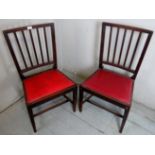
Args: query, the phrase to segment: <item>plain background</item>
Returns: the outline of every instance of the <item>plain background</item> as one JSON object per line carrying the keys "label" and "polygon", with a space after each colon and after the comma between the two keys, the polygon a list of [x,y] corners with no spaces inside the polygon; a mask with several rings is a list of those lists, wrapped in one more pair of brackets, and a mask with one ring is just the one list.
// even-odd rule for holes
{"label": "plain background", "polygon": [[[123,20],[117,19],[113,20],[107,19],[74,19],[54,19],[56,20],[49,19],[44,20],[38,19],[24,20],[14,20],[8,19],[6,20],[0,20],[0,73],[1,73],[0,80],[0,111],[4,110],[5,108],[13,103],[23,95],[22,85],[11,57],[3,35],[2,30],[14,27],[39,23],[53,22],[55,23],[56,35],[57,46],[58,56],[58,66],[60,70],[63,70],[72,74],[75,76],[82,77],[83,79],[87,77],[96,70],[98,66],[99,52],[100,39],[101,27],[101,22],[105,21],[136,26],[146,28],[155,31],[155,20],[146,20],[144,19],[138,20],[127,19]],[[155,72],[153,72],[155,63],[154,59],[155,57],[155,35],[153,35],[148,50],[137,77],[135,84],[133,99],[135,101],[153,109],[155,109],[155,85],[154,81],[155,77]]]}

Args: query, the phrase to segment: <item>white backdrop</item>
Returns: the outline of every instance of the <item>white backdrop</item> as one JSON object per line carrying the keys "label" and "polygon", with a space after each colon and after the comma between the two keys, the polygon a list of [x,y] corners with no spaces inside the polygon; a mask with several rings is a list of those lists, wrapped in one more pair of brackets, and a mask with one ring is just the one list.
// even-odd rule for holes
{"label": "white backdrop", "polygon": [[[100,39],[101,21],[106,21],[119,23],[123,23],[131,25],[138,26],[150,29],[155,31],[155,20],[0,20],[0,111],[10,105],[16,100],[21,97],[23,93],[20,81],[12,60],[5,42],[3,37],[2,30],[9,28],[20,26],[27,25],[34,23],[41,23],[54,21],[56,28],[56,36],[58,56],[58,65],[60,69],[64,69],[81,77],[85,77],[89,75],[98,67],[98,63],[99,47]],[[151,108],[155,109],[155,81],[154,83],[155,75],[154,69],[155,61],[155,36],[153,35],[152,39],[145,58],[136,80],[134,92],[134,100],[143,104]]]}

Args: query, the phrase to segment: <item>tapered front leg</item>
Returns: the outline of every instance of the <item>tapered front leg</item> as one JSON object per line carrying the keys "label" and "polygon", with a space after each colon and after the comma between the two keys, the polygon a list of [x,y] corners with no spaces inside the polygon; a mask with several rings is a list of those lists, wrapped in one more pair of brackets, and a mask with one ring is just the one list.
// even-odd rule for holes
{"label": "tapered front leg", "polygon": [[76,111],[77,99],[77,88],[78,87],[74,88],[73,93],[73,111],[75,112]]}
{"label": "tapered front leg", "polygon": [[27,107],[29,115],[30,120],[33,128],[34,132],[37,132],[35,122],[33,115],[33,113],[32,108],[28,107]]}
{"label": "tapered front leg", "polygon": [[130,108],[129,108],[125,109],[125,110],[122,122],[119,132],[122,133],[123,130],[128,116]]}
{"label": "tapered front leg", "polygon": [[83,100],[83,91],[82,87],[80,87],[79,94],[79,111],[82,112]]}

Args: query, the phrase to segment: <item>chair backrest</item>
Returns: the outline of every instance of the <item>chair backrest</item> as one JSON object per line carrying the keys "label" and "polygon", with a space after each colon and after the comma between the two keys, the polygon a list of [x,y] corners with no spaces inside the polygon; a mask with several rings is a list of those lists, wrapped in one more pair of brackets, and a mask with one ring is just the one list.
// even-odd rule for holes
{"label": "chair backrest", "polygon": [[124,25],[103,22],[102,25],[101,42],[100,49],[100,53],[99,68],[103,68],[103,66],[113,66],[133,74],[132,75],[131,78],[135,79],[137,75],[148,46],[153,33],[154,32],[146,29],[135,27]]}
{"label": "chair backrest", "polygon": [[25,74],[31,71],[41,67],[48,66],[52,66],[53,69],[57,68],[57,60],[56,49],[55,34],[54,23],[49,23],[47,24],[41,24],[28,26],[20,27],[3,31],[5,38],[12,56],[20,76],[22,80],[23,79],[25,78]]}

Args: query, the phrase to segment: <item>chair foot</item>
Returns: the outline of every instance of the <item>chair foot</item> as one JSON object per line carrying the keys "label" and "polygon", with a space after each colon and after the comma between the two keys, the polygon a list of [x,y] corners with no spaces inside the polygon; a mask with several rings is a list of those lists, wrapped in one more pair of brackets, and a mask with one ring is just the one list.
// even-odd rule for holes
{"label": "chair foot", "polygon": [[37,132],[35,122],[33,115],[33,113],[32,108],[28,107],[27,107],[29,115],[29,116],[33,129],[34,132]]}
{"label": "chair foot", "polygon": [[83,101],[82,103],[83,99],[83,90],[80,86],[79,99],[79,111],[82,112],[82,111]]}
{"label": "chair foot", "polygon": [[73,112],[76,112],[77,99],[77,88],[78,87],[74,88],[73,93]]}
{"label": "chair foot", "polygon": [[83,105],[79,104],[79,111],[82,112],[82,106]]}
{"label": "chair foot", "polygon": [[125,109],[125,110],[122,122],[119,132],[122,133],[127,119],[129,112],[129,108]]}

